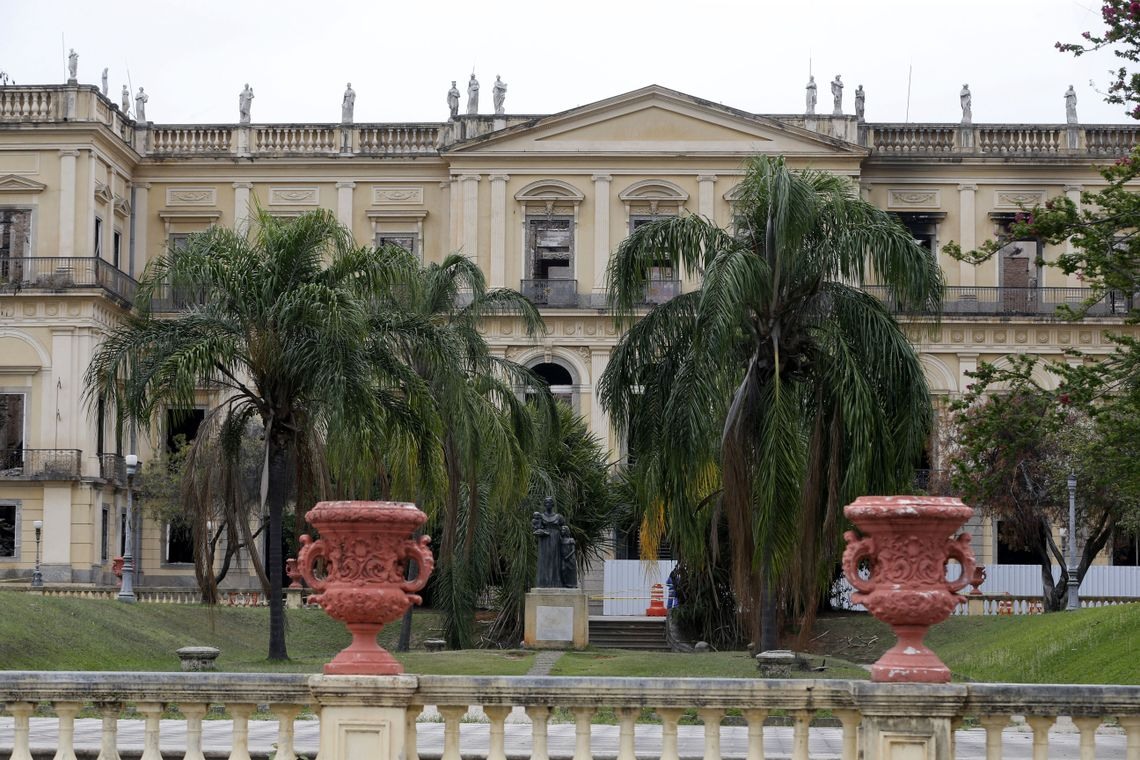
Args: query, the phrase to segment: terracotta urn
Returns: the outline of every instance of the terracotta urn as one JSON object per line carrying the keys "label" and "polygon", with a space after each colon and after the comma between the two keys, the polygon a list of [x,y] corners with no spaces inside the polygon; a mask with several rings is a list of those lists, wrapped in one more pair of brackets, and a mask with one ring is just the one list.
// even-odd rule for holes
{"label": "terracotta urn", "polygon": [[285,574],[291,581],[288,589],[303,589],[301,582],[302,575],[300,571],[297,567],[297,562],[296,558],[289,558],[285,560]]}
{"label": "terracotta urn", "polygon": [[[318,503],[305,519],[319,531],[320,538],[315,542],[307,535],[302,536],[296,564],[303,578],[316,593],[310,599],[332,617],[344,623],[353,636],[352,643],[323,668],[327,675],[389,675],[404,672],[401,664],[377,643],[376,636],[386,623],[399,619],[412,604],[421,604],[422,598],[415,593],[425,586],[434,566],[434,559],[429,547],[430,537],[412,538],[411,533],[426,521],[426,515],[412,504],[393,502],[336,501]],[[409,561],[417,562],[419,570],[416,580],[407,581],[405,571]],[[314,565],[323,559],[325,570],[322,578],[314,574]]]}
{"label": "terracotta urn", "polygon": [[[853,531],[846,532],[847,547],[843,556],[844,573],[856,591],[851,600],[864,605],[875,617],[891,625],[899,641],[871,667],[872,682],[950,682],[950,671],[922,641],[929,627],[948,618],[955,607],[966,599],[958,593],[974,578],[975,564],[968,533],[950,537],[974,512],[956,497],[870,496],[860,498],[845,508],[844,513],[862,534],[862,538]],[[953,558],[963,567],[955,581],[946,580],[946,565]],[[859,566],[866,559],[870,566],[870,578],[860,578]]]}

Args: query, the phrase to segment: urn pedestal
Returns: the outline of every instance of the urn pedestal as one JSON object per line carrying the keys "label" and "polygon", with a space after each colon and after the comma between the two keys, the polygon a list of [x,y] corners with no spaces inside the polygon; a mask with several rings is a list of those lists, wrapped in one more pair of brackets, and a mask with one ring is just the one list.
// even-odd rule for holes
{"label": "urn pedestal", "polygon": [[[434,566],[429,537],[411,538],[412,532],[426,521],[426,515],[412,504],[392,502],[340,501],[318,503],[305,519],[319,531],[320,537],[315,543],[308,535],[302,536],[296,566],[307,583],[316,593],[309,598],[332,617],[344,623],[354,637],[352,643],[323,668],[328,675],[392,675],[404,672],[401,664],[377,643],[376,636],[385,624],[400,618],[412,604],[419,604],[423,601],[416,592],[424,587]],[[419,573],[415,580],[407,581],[405,573],[409,560],[418,563]],[[314,573],[318,559],[324,562],[324,575],[319,577]]]}
{"label": "urn pedestal", "polygon": [[[856,591],[851,600],[864,605],[875,617],[889,624],[899,638],[896,644],[871,667],[872,682],[950,682],[950,671],[922,641],[929,627],[948,618],[955,607],[966,600],[959,592],[974,579],[975,559],[969,545],[971,536],[965,533],[950,537],[974,512],[957,498],[905,496],[861,497],[844,509],[845,515],[862,532],[862,537],[849,530],[845,535],[848,544],[843,556],[844,573]],[[961,564],[961,573],[955,581],[946,580],[946,565],[953,558]],[[868,562],[870,571],[868,579],[860,576],[860,565]]]}

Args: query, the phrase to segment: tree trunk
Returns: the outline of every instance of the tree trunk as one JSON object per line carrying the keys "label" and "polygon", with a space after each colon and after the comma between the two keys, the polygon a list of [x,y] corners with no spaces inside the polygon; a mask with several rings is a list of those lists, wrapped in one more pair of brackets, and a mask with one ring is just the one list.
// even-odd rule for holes
{"label": "tree trunk", "polygon": [[765,547],[762,559],[761,578],[762,588],[760,616],[760,637],[758,651],[762,652],[778,649],[778,614],[777,589],[772,577],[771,562],[771,550]]}
{"label": "tree trunk", "polygon": [[269,448],[269,480],[266,500],[269,511],[269,529],[267,559],[269,582],[269,660],[288,660],[285,636],[285,623],[283,591],[283,559],[282,555],[283,515],[288,488],[287,477],[288,465],[286,444],[276,432],[272,430],[268,444]]}

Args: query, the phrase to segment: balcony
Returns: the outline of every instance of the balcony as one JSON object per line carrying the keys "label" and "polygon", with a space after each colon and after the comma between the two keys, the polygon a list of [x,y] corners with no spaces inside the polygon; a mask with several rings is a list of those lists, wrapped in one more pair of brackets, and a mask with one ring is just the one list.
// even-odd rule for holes
{"label": "balcony", "polygon": [[137,286],[135,280],[105,260],[95,257],[0,257],[0,291],[8,293],[35,292],[43,291],[61,292],[79,289],[100,289],[120,305],[128,308],[133,302]]}
{"label": "balcony", "polygon": [[[1060,307],[1081,308],[1094,291],[1087,288],[1043,287],[1034,288],[1020,287],[982,287],[948,286],[944,289],[941,316],[1012,316],[1056,318]],[[1134,298],[1113,290],[1090,307],[1086,316],[1097,317],[1124,317],[1133,310]],[[921,309],[903,309],[892,299],[884,286],[864,286],[865,291],[885,302],[893,313],[913,315],[929,315],[930,311]]]}
{"label": "balcony", "polygon": [[646,284],[644,299],[644,303],[648,305],[655,305],[667,302],[681,293],[681,281],[677,279],[655,278],[651,278]]}
{"label": "balcony", "polygon": [[151,314],[166,314],[180,312],[205,303],[206,297],[204,290],[188,287],[173,287],[169,285],[164,285],[153,293],[149,306]]}
{"label": "balcony", "polygon": [[[1028,757],[1031,742],[1034,757],[1132,757],[1140,738],[1140,687],[1102,685],[932,684],[884,684],[839,680],[492,677],[439,676],[335,677],[300,674],[51,672],[12,672],[0,675],[0,699],[9,717],[0,718],[0,744],[16,758],[29,758],[32,741],[39,757],[58,748],[59,757],[94,756],[136,755],[147,746],[145,757],[174,756],[264,757],[276,746],[276,757],[314,756],[319,748],[321,760],[485,757],[494,760],[531,755],[535,758],[652,757],[756,758],[765,756],[892,760],[919,757]],[[1059,716],[1070,716],[1077,731],[1049,731]],[[204,721],[212,707],[221,707],[230,719]],[[267,704],[272,719],[251,719],[258,704]],[[312,707],[318,719],[296,720],[305,707]],[[1010,726],[1012,714],[1024,715],[1027,726]],[[168,718],[163,708],[178,705],[179,719]],[[1117,726],[1097,732],[1109,715]],[[75,720],[81,709],[100,717]],[[740,716],[723,723],[729,710]]]}
{"label": "balcony", "polygon": [[59,481],[78,480],[81,473],[81,451],[74,449],[0,449],[0,480],[38,480]]}
{"label": "balcony", "polygon": [[521,281],[520,293],[537,306],[558,307],[578,307],[577,279],[531,279]]}
{"label": "balcony", "polygon": [[125,486],[126,482],[126,470],[125,459],[122,455],[109,453],[105,453],[98,455],[100,467],[100,478],[110,484],[121,487]]}

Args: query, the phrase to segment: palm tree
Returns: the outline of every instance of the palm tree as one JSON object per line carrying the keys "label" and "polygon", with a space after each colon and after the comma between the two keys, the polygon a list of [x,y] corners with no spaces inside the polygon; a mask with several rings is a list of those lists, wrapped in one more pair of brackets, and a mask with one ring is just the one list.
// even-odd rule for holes
{"label": "palm tree", "polygon": [[[739,188],[732,228],[725,230],[698,216],[668,218],[641,227],[619,246],[608,269],[609,301],[620,325],[632,325],[616,348],[601,383],[602,399],[619,428],[630,433],[643,477],[645,526],[665,525],[682,554],[697,559],[713,545],[719,523],[729,530],[733,586],[755,646],[775,649],[777,597],[782,588],[790,605],[811,616],[835,553],[841,506],[859,494],[903,489],[932,428],[932,402],[915,352],[884,305],[858,287],[873,276],[898,303],[939,313],[942,281],[938,264],[892,216],[861,200],[850,180],[821,172],[788,170],[781,157],[751,159]],[[652,268],[663,266],[703,276],[701,289],[672,299],[634,322]]]}
{"label": "palm tree", "polygon": [[[282,529],[285,506],[296,486],[297,474],[311,470],[311,454],[326,440],[333,455],[371,445],[395,428],[431,435],[430,407],[418,404],[424,385],[409,367],[391,358],[391,349],[410,328],[398,316],[386,321],[377,318],[372,302],[419,265],[401,250],[360,247],[330,213],[321,209],[292,220],[281,220],[258,210],[255,231],[249,236],[219,227],[191,236],[185,248],[169,251],[149,264],[138,286],[137,309],[99,345],[85,378],[89,401],[101,395],[114,401],[126,419],[147,430],[161,410],[193,407],[199,389],[215,390],[222,396],[213,427],[225,450],[235,457],[248,423],[259,422],[265,436],[260,501],[268,507],[269,659],[287,659],[282,592]],[[196,294],[198,302],[159,317],[151,307],[166,289]]]}

